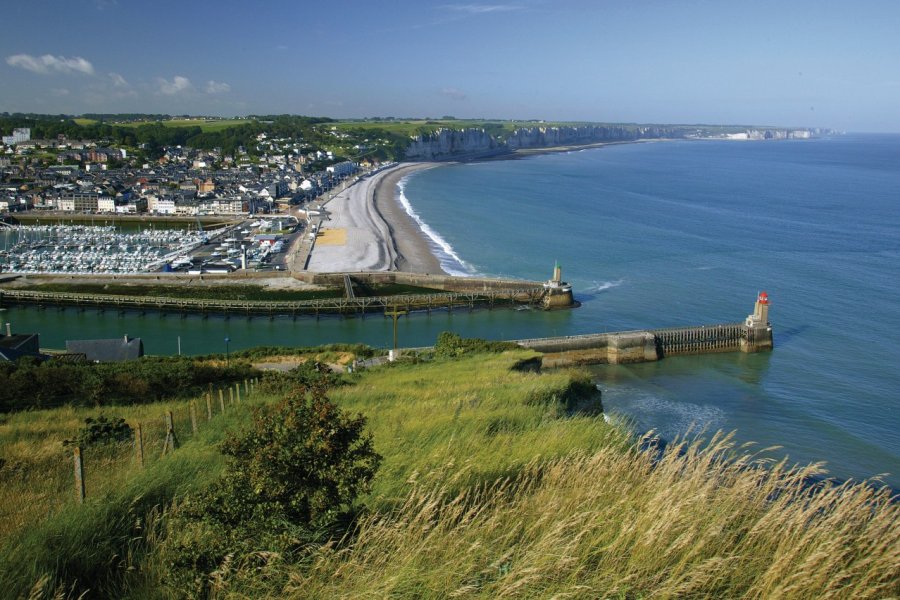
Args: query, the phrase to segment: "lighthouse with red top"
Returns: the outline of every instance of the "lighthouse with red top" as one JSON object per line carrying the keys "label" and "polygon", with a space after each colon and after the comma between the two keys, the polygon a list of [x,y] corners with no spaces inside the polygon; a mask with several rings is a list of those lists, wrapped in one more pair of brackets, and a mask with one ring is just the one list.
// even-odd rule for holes
{"label": "lighthouse with red top", "polygon": [[771,350],[773,346],[772,328],[769,322],[769,298],[767,292],[763,291],[758,294],[753,313],[747,317],[744,324],[745,330],[745,334],[741,341],[741,350],[744,352],[756,352],[766,350]]}

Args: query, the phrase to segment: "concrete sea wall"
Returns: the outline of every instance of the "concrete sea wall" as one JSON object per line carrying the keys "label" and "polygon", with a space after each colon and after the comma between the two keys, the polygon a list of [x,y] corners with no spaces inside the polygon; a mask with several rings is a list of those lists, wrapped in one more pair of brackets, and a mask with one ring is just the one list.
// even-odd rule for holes
{"label": "concrete sea wall", "polygon": [[553,367],[598,364],[621,364],[656,361],[668,356],[687,355],[726,352],[755,352],[771,350],[773,346],[771,327],[755,328],[742,323],[729,323],[716,325],[653,330],[620,332],[524,340],[516,341],[521,346],[543,352],[543,367]]}

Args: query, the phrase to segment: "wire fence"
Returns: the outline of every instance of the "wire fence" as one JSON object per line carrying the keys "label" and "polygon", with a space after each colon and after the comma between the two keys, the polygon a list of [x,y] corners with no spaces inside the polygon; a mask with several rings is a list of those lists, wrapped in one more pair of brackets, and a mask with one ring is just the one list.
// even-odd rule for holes
{"label": "wire fence", "polygon": [[55,449],[33,457],[28,468],[17,469],[16,465],[4,465],[0,479],[0,540],[13,536],[51,516],[73,503],[82,503],[88,498],[100,497],[120,489],[124,481],[173,453],[203,431],[211,421],[252,397],[259,381],[252,379],[224,387],[210,387],[200,398],[174,405],[154,417],[127,421],[131,431],[130,439],[119,442],[64,447],[53,445]]}
{"label": "wire fence", "polygon": [[[200,402],[194,399],[181,409],[167,410],[161,418],[137,422],[132,428],[133,433],[131,459],[133,468],[143,469],[149,464],[177,450],[179,446],[194,437],[204,425],[220,414],[251,396],[256,384],[256,379],[223,388],[210,388]],[[90,473],[91,467],[103,473],[104,453],[110,451],[102,448],[93,455],[96,464],[89,466],[84,450],[78,445],[73,450],[73,471],[76,500],[80,503],[87,497],[89,490],[94,493],[87,484],[85,472]],[[116,479],[100,475],[95,480],[99,483],[97,493],[103,494],[108,491],[104,486],[115,485]],[[112,453],[117,456],[110,457],[111,462],[127,460],[128,449],[124,448]]]}

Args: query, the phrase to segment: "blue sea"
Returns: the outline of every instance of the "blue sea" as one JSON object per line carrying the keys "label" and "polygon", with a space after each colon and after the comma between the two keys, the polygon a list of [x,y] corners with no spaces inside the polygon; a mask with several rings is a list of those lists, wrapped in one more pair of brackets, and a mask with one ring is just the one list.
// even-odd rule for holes
{"label": "blue sea", "polygon": [[[495,340],[740,321],[751,312],[758,291],[768,291],[776,346],[772,353],[675,357],[651,364],[592,367],[607,411],[630,421],[637,432],[653,430],[668,441],[689,431],[736,431],[737,441],[781,448],[765,455],[796,463],[825,462],[829,474],[842,480],[878,477],[900,488],[900,346],[894,338],[900,330],[900,135],[848,135],[825,139],[757,142],[681,141],[630,144],[511,160],[446,165],[412,174],[397,191],[426,230],[448,272],[548,279],[557,260],[582,306],[566,311],[464,310],[409,315],[399,321],[400,346],[429,346],[443,330]],[[224,352],[226,336],[231,350],[265,344],[306,345],[343,341],[390,347],[393,322],[381,316],[346,318],[225,318],[9,307],[3,315],[19,331],[38,331],[44,347],[64,347],[67,339],[139,336],[149,354]]]}
{"label": "blue sea", "polygon": [[[402,184],[402,193],[419,218],[437,236],[447,270],[545,280],[558,260],[582,307],[537,320],[529,335],[556,335],[739,321],[751,312],[758,291],[769,292],[776,347],[772,353],[711,355],[667,359],[655,364],[593,367],[607,411],[627,417],[638,431],[654,430],[666,440],[690,430],[735,430],[738,441],[782,448],[767,455],[802,463],[825,461],[832,477],[860,479],[890,473],[884,480],[897,487],[900,482],[900,341],[893,339],[900,330],[900,135],[846,135],[827,139],[759,142],[695,141],[632,144],[512,160],[451,165],[417,173]],[[481,335],[501,338],[488,321]]]}

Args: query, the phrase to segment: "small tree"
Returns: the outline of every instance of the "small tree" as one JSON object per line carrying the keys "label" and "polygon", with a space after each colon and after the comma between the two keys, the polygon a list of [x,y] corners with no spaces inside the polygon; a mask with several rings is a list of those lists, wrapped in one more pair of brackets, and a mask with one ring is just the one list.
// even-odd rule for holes
{"label": "small tree", "polygon": [[[185,499],[169,513],[165,540],[157,549],[156,561],[160,585],[165,586],[172,597],[208,597],[210,593],[213,572],[221,579],[260,569],[273,578],[285,575],[279,571],[266,571],[267,556],[296,557],[333,536],[346,533],[339,526],[339,518],[349,512],[356,498],[367,490],[381,459],[373,448],[371,435],[365,432],[365,419],[360,415],[351,417],[325,398],[323,387],[297,387],[277,404],[256,409],[251,427],[227,438],[221,449],[229,457],[229,465],[223,478],[203,492]],[[242,565],[250,569],[228,570],[227,564]]]}
{"label": "small tree", "polygon": [[275,505],[292,522],[316,527],[327,526],[342,512],[349,509],[358,495],[366,491],[382,458],[374,451],[371,435],[365,432],[366,421],[362,415],[350,416],[328,400],[320,389],[307,393],[304,388],[297,388],[274,407],[257,409],[251,427],[246,431],[229,437],[223,444],[223,452],[232,458],[227,478],[234,484],[234,489],[246,490],[251,496],[242,500],[251,504]]}

